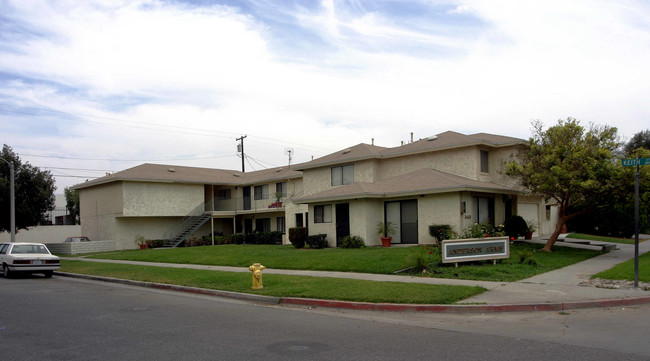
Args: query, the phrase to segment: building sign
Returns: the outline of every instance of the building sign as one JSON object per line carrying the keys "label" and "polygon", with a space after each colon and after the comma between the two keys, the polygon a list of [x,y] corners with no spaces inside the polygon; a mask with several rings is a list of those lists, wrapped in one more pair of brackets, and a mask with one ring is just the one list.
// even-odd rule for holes
{"label": "building sign", "polygon": [[442,241],[442,263],[448,263],[462,262],[480,260],[487,260],[509,258],[509,241],[508,237],[491,237],[487,238],[466,239],[446,240]]}

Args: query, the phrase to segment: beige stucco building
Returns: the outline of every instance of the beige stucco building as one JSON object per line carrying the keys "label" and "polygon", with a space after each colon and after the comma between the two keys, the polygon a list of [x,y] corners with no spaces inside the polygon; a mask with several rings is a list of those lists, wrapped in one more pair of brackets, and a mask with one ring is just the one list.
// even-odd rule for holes
{"label": "beige stucco building", "polygon": [[245,173],[227,170],[145,164],[75,186],[80,192],[82,233],[96,240],[116,240],[119,248],[134,248],[136,234],[151,239],[169,238],[172,233],[177,232],[181,221],[189,214],[198,212],[209,216],[209,220],[194,233],[201,236],[217,233],[227,234],[278,230],[284,233],[283,242],[288,243],[286,230],[298,226],[307,226],[310,234],[326,234],[330,246],[336,246],[336,240],[346,235],[362,236],[368,246],[381,244],[376,229],[379,221],[389,221],[398,226],[392,243],[413,244],[427,244],[435,241],[428,233],[429,224],[449,224],[458,233],[475,223],[489,222],[497,225],[513,214],[522,215],[527,221],[536,223],[539,233],[550,233],[555,211],[539,197],[524,195],[512,180],[500,172],[502,162],[513,156],[524,141],[520,139],[483,133],[470,135],[446,132],[428,138],[391,148],[360,144],[302,164]]}

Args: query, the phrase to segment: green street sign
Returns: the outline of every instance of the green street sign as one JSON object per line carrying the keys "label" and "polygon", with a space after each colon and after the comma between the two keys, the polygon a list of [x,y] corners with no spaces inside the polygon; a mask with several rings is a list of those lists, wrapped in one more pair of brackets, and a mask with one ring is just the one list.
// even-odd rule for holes
{"label": "green street sign", "polygon": [[633,159],[622,159],[622,166],[635,166],[646,165],[650,165],[650,158],[635,158]]}

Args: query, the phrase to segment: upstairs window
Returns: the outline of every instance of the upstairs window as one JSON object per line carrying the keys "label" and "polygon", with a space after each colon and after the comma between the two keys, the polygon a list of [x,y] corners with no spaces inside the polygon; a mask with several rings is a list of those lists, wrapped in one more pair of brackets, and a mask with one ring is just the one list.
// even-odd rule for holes
{"label": "upstairs window", "polygon": [[222,200],[227,200],[231,199],[231,189],[222,189],[217,191],[217,200],[221,201]]}
{"label": "upstairs window", "polygon": [[261,185],[259,186],[255,186],[254,189],[254,199],[257,200],[268,199],[269,197],[269,186],[267,185]]}
{"label": "upstairs window", "polygon": [[279,193],[281,193],[283,198],[287,196],[287,182],[279,182],[277,183],[276,184],[276,194]]}
{"label": "upstairs window", "polygon": [[490,172],[489,171],[488,160],[488,152],[483,150],[481,150],[480,153],[480,168],[481,172],[486,173]]}
{"label": "upstairs window", "polygon": [[350,184],[354,182],[354,165],[347,165],[341,166],[331,168],[331,185],[336,186]]}

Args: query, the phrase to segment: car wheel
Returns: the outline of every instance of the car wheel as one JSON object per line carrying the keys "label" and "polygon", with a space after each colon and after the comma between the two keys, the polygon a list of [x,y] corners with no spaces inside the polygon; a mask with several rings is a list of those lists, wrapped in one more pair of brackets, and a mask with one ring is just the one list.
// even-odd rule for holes
{"label": "car wheel", "polygon": [[3,265],[3,274],[5,278],[10,278],[11,274],[11,273],[7,265]]}
{"label": "car wheel", "polygon": [[45,277],[46,278],[51,278],[53,274],[53,271],[45,271],[43,272]]}

